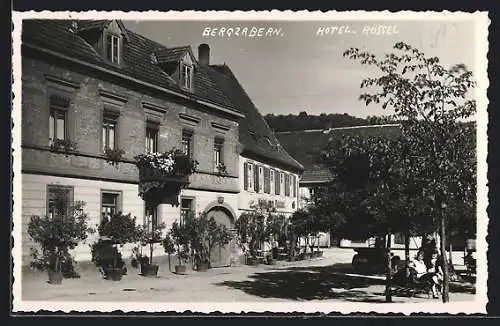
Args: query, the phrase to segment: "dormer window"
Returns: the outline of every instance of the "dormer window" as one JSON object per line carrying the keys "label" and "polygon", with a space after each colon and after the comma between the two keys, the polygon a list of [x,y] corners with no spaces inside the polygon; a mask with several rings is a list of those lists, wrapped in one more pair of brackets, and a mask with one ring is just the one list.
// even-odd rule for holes
{"label": "dormer window", "polygon": [[181,63],[181,86],[188,90],[192,90],[192,86],[193,66],[185,63]]}
{"label": "dormer window", "polygon": [[120,43],[121,37],[117,35],[108,33],[107,32],[105,40],[106,44],[106,59],[111,62],[116,64],[120,64],[120,57],[121,53],[120,48]]}
{"label": "dormer window", "polygon": [[77,35],[81,37],[96,50],[99,55],[108,62],[118,65],[122,65],[123,61],[124,43],[129,42],[129,37],[126,28],[120,20],[81,20],[71,28],[79,34]]}

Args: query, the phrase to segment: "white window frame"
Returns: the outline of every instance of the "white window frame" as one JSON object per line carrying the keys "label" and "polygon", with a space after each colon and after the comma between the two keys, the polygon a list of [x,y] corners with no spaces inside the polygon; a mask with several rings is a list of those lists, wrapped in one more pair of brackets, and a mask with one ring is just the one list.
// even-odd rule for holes
{"label": "white window frame", "polygon": [[254,192],[254,167],[255,165],[253,163],[247,162],[247,186],[248,186],[247,190],[250,192]]}
{"label": "white window frame", "polygon": [[[113,33],[107,33],[105,41],[106,43],[106,59],[113,63],[118,64],[122,63],[121,62],[121,37]],[[113,45],[116,45],[116,62],[115,59],[115,46]],[[111,43],[109,47],[108,48],[108,44],[107,44],[110,39]],[[108,53],[108,52],[110,48],[111,53]]]}
{"label": "white window frame", "polygon": [[275,187],[274,170],[272,169],[270,169],[270,176],[269,174],[270,182],[270,193],[271,195],[275,195]]}
{"label": "white window frame", "polygon": [[280,196],[285,197],[285,187],[284,176],[285,176],[284,172],[279,172],[280,178]]}
{"label": "white window frame", "polygon": [[264,168],[263,166],[259,166],[258,176],[259,180],[259,186],[258,191],[259,193],[263,193],[264,191]]}
{"label": "white window frame", "polygon": [[103,189],[101,190],[100,199],[100,217],[102,221],[103,215],[103,206],[104,208],[103,200],[103,196],[104,194],[108,194],[112,195],[116,197],[116,201],[115,205],[116,213],[120,212],[122,209],[122,192],[120,191]]}
{"label": "white window frame", "polygon": [[181,67],[181,73],[180,71],[181,77],[182,87],[188,90],[191,90],[193,85],[193,66],[182,62]]}

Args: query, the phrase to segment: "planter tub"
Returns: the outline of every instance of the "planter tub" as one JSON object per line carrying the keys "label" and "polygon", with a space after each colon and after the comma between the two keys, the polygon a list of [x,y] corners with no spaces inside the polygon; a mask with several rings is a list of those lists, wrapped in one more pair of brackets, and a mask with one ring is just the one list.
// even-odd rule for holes
{"label": "planter tub", "polygon": [[104,270],[105,278],[108,280],[115,281],[119,281],[121,280],[123,275],[124,275],[124,271],[123,268],[105,268]]}
{"label": "planter tub", "polygon": [[156,277],[159,269],[159,265],[151,264],[153,265],[148,264],[144,264],[142,265],[141,266],[141,273],[143,276],[150,277]]}
{"label": "planter tub", "polygon": [[208,262],[206,263],[199,263],[197,266],[197,271],[200,272],[206,272],[209,268],[209,264]]}
{"label": "planter tub", "polygon": [[176,265],[175,268],[175,273],[178,274],[185,274],[186,272],[186,265]]}
{"label": "planter tub", "polygon": [[50,284],[60,284],[62,283],[63,275],[61,271],[59,272],[57,272],[50,270],[48,272],[49,281],[47,282]]}

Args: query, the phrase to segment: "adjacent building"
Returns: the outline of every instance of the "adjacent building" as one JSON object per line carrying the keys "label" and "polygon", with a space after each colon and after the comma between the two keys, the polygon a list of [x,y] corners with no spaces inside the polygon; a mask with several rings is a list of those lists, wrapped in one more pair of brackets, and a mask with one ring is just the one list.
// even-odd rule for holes
{"label": "adjacent building", "polygon": [[[305,169],[299,182],[300,207],[306,207],[310,201],[311,197],[316,189],[332,181],[333,176],[330,170],[321,162],[320,155],[323,151],[327,150],[329,142],[336,138],[350,136],[348,135],[375,136],[382,135],[388,137],[394,137],[400,134],[400,124],[384,124],[382,125],[370,125],[346,127],[341,127],[316,130],[306,130],[283,132],[276,133],[276,136],[288,152],[303,165]],[[373,239],[359,241],[348,239],[340,239],[335,236],[334,232],[320,234],[320,246],[327,246],[337,245],[345,247],[354,247],[370,245]],[[395,248],[404,246],[404,237],[399,234],[393,237],[393,246]],[[411,246],[417,248],[420,244],[420,239],[412,239]]]}
{"label": "adjacent building", "polygon": [[[260,200],[272,201],[279,210],[291,214],[298,206],[298,180],[303,167],[283,149],[228,66],[214,66],[209,64],[210,50],[207,44],[199,45],[197,58],[189,46],[168,47],[130,31],[118,20],[81,21],[67,20],[24,20],[22,28],[22,201],[23,263],[28,263],[31,243],[26,231],[30,216],[50,214],[54,208],[54,195],[63,193],[67,198],[68,205],[76,201],[85,201],[85,211],[92,217],[91,224],[98,224],[102,216],[120,211],[134,215],[141,222],[170,225],[188,212],[206,212],[231,229],[239,214]],[[179,204],[164,203],[151,210],[138,194],[138,172],[133,159],[135,155],[147,152],[163,152],[175,148],[180,149],[199,162],[198,171],[189,177],[189,183],[174,200]],[[238,249],[232,241],[211,265],[227,266],[238,261]],[[105,154],[108,149],[125,151],[117,165],[110,164]],[[90,260],[88,242],[75,249],[76,260]],[[70,148],[64,153],[53,151],[55,143]],[[221,176],[221,166],[226,172]]]}

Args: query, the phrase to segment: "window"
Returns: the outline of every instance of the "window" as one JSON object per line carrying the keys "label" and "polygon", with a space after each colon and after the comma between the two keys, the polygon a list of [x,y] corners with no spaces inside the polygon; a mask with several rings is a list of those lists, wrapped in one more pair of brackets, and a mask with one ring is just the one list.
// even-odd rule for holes
{"label": "window", "polygon": [[254,180],[253,164],[251,163],[246,163],[247,167],[246,172],[246,178],[245,178],[247,186],[246,189],[250,191],[253,191],[254,187]]}
{"label": "window", "polygon": [[275,193],[276,195],[280,195],[281,189],[281,182],[280,175],[279,171],[275,171],[274,173],[275,179]]}
{"label": "window", "polygon": [[181,64],[181,84],[183,88],[190,90],[192,89],[192,82],[193,66],[186,64],[182,63],[184,64]]}
{"label": "window", "polygon": [[110,192],[104,191],[102,192],[101,193],[101,216],[102,218],[107,217],[108,219],[119,212],[119,199],[120,197],[119,192]]}
{"label": "window", "polygon": [[258,192],[263,192],[264,188],[264,168],[261,166],[259,166],[258,175],[259,182],[258,185]]}
{"label": "window", "polygon": [[158,124],[157,124],[149,122],[147,123],[146,132],[146,152],[150,153],[157,152],[158,150]]}
{"label": "window", "polygon": [[57,217],[62,218],[66,218],[71,214],[70,210],[73,205],[73,187],[67,186],[49,185],[47,188],[47,214],[50,218]]}
{"label": "window", "polygon": [[223,164],[223,139],[219,138],[215,138],[214,143],[214,167],[217,172],[217,167],[221,164]]}
{"label": "window", "polygon": [[281,190],[284,189],[284,173],[280,173],[280,181],[279,183],[280,187],[279,185],[280,190],[279,193],[281,193]]}
{"label": "window", "polygon": [[264,193],[270,194],[270,169],[267,167],[265,167],[264,170]]}
{"label": "window", "polygon": [[120,37],[116,35],[112,34],[107,34],[106,39],[106,59],[111,62],[114,63],[119,64],[120,62]]}
{"label": "window", "polygon": [[117,115],[109,113],[104,113],[103,119],[102,136],[103,152],[108,148],[111,149],[116,149],[116,142],[117,120]]}
{"label": "window", "polygon": [[158,206],[154,206],[148,202],[146,200],[145,205],[145,211],[144,226],[147,230],[151,231],[157,229],[159,225],[158,216]]}
{"label": "window", "polygon": [[49,107],[50,111],[49,118],[49,137],[50,145],[56,139],[64,140],[67,138],[66,121],[66,112],[71,100],[52,93],[50,97]]}
{"label": "window", "polygon": [[274,194],[275,192],[275,183],[274,176],[275,172],[272,168],[270,171],[270,194]]}
{"label": "window", "polygon": [[193,156],[192,141],[193,137],[193,132],[190,130],[183,130],[182,133],[182,149],[186,156],[192,157]]}
{"label": "window", "polygon": [[287,174],[285,176],[285,196],[290,196],[290,176],[291,175]]}
{"label": "window", "polygon": [[62,110],[59,110],[55,108],[51,108],[50,112],[49,125],[49,139],[51,144],[56,138],[62,140],[66,139],[66,112]]}
{"label": "window", "polygon": [[190,198],[181,198],[181,216],[180,223],[182,224],[190,213],[194,211],[194,204],[193,206],[194,199]]}

